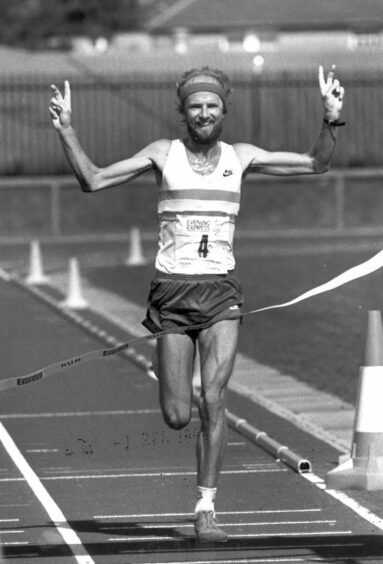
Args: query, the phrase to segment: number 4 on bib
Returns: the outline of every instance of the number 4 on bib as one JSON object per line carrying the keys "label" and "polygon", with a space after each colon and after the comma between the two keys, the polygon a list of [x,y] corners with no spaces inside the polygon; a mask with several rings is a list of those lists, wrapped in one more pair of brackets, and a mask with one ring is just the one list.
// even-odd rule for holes
{"label": "number 4 on bib", "polygon": [[208,254],[208,235],[202,235],[202,236],[201,240],[199,244],[198,253],[200,257],[206,258]]}

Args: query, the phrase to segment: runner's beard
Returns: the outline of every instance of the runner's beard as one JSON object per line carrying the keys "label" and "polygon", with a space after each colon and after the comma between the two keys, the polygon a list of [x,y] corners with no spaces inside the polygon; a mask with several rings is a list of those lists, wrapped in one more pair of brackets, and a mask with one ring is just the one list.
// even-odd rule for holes
{"label": "runner's beard", "polygon": [[218,140],[221,134],[222,128],[222,123],[215,123],[211,129],[207,130],[191,124],[187,122],[187,129],[190,136],[194,141],[202,145],[209,145],[213,143]]}

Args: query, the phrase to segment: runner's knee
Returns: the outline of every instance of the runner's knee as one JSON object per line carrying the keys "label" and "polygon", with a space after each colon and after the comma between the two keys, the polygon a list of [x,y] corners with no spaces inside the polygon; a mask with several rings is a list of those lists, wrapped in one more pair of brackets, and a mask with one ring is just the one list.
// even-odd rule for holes
{"label": "runner's knee", "polygon": [[189,405],[179,402],[175,403],[172,403],[162,407],[162,411],[164,420],[167,425],[171,428],[175,430],[179,430],[187,426],[190,421],[191,417],[191,409]]}
{"label": "runner's knee", "polygon": [[211,389],[202,394],[200,399],[199,406],[201,417],[206,423],[210,421],[211,422],[217,419],[225,410],[224,389]]}

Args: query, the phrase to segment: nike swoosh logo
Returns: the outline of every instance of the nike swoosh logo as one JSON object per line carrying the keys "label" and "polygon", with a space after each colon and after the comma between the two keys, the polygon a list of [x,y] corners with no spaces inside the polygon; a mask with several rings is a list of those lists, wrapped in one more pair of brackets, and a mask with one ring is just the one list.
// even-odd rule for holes
{"label": "nike swoosh logo", "polygon": [[229,176],[233,174],[233,171],[231,170],[226,170],[223,172],[223,176],[225,177]]}

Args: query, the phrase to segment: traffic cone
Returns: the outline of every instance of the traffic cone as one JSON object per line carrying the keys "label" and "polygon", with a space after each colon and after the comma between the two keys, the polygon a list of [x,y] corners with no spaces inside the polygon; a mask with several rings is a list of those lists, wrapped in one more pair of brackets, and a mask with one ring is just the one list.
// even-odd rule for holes
{"label": "traffic cone", "polygon": [[28,284],[34,285],[45,284],[49,282],[48,277],[44,273],[42,262],[41,252],[39,242],[35,240],[31,242],[30,248],[29,269],[29,273],[25,281]]}
{"label": "traffic cone", "polygon": [[333,489],[354,489],[371,491],[383,489],[383,412],[382,408],[383,394],[383,331],[380,311],[369,311],[365,360],[365,365],[360,369],[359,382],[352,448],[350,457],[326,475],[326,487]]}
{"label": "traffic cone", "polygon": [[69,262],[69,274],[68,291],[66,299],[59,305],[72,309],[84,309],[88,307],[88,305],[82,294],[81,282],[78,261],[76,258],[71,258]]}
{"label": "traffic cone", "polygon": [[138,228],[135,227],[131,229],[130,236],[130,252],[125,264],[134,266],[135,265],[139,265],[146,264],[147,261],[143,255],[142,251],[141,240],[141,236],[140,232]]}

